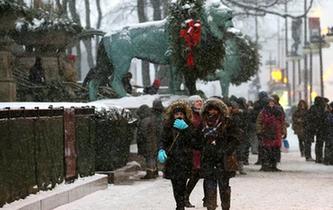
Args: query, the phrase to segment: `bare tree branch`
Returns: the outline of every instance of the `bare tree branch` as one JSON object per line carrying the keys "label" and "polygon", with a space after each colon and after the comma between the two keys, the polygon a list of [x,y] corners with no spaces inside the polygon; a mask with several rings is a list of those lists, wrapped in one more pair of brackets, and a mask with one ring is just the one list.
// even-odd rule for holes
{"label": "bare tree branch", "polygon": [[286,13],[282,13],[264,8],[259,6],[255,6],[243,3],[238,1],[232,0],[221,0],[221,2],[227,5],[231,5],[236,6],[242,9],[252,11],[265,13],[274,15],[279,16],[283,18],[287,18],[287,17],[295,19],[298,18],[302,18],[306,16],[309,12],[312,7],[314,0],[311,0],[311,1],[308,7],[305,12],[305,13],[302,14],[297,16],[288,14]]}

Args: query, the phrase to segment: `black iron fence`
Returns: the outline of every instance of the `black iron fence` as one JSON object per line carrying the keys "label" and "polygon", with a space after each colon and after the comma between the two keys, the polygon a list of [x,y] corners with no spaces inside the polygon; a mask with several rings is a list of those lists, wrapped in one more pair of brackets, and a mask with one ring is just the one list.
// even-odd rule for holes
{"label": "black iron fence", "polygon": [[11,109],[0,110],[0,207],[5,204],[24,197],[40,190],[47,190],[64,181],[72,181],[79,176],[86,176],[94,174],[95,170],[95,137],[96,129],[94,117],[94,108],[48,109],[41,109],[27,110],[23,108],[18,110],[9,110]]}

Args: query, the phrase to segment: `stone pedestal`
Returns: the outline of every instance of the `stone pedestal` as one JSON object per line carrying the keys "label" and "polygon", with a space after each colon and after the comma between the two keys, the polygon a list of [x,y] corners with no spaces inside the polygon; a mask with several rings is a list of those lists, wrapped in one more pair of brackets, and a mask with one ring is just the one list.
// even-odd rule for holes
{"label": "stone pedestal", "polygon": [[16,83],[14,79],[13,78],[12,72],[13,68],[12,63],[13,65],[13,57],[10,51],[1,51],[1,48],[0,50],[0,102],[9,102],[16,101]]}

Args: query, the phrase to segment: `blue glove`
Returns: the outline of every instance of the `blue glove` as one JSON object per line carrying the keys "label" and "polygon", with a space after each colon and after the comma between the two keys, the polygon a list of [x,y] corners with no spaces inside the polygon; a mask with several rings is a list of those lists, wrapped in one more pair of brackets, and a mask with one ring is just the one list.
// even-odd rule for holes
{"label": "blue glove", "polygon": [[160,149],[158,152],[158,154],[157,158],[159,162],[163,164],[167,160],[167,156],[165,150],[164,149]]}
{"label": "blue glove", "polygon": [[174,127],[181,130],[188,128],[188,125],[186,123],[183,119],[176,119],[173,125],[173,127]]}

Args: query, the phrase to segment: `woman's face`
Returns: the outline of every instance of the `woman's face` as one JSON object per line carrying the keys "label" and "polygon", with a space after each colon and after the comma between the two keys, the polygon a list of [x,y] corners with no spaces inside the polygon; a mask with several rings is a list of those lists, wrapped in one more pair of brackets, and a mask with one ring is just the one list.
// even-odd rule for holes
{"label": "woman's face", "polygon": [[219,114],[219,110],[215,108],[212,108],[208,109],[208,114],[211,115],[218,115]]}
{"label": "woman's face", "polygon": [[271,102],[270,100],[268,105],[270,106],[268,107],[274,107],[275,103],[275,102],[271,100]]}
{"label": "woman's face", "polygon": [[174,119],[181,119],[179,118],[184,119],[185,118],[185,114],[182,112],[177,112],[175,113],[174,114]]}
{"label": "woman's face", "polygon": [[201,109],[203,104],[202,100],[196,100],[194,103],[194,108],[197,109]]}

